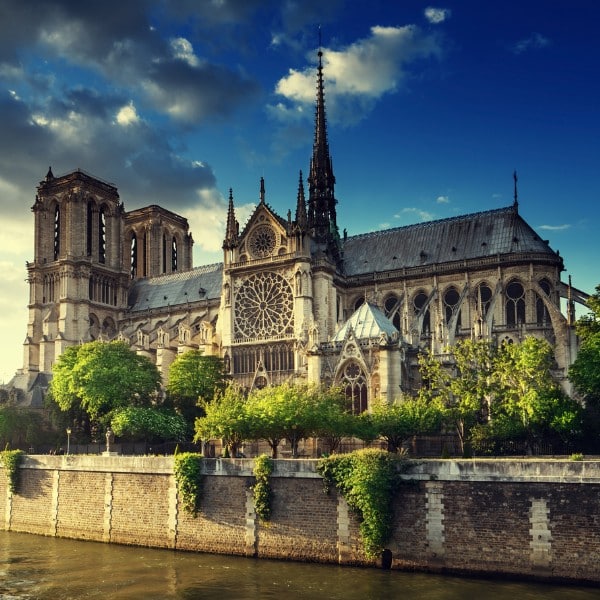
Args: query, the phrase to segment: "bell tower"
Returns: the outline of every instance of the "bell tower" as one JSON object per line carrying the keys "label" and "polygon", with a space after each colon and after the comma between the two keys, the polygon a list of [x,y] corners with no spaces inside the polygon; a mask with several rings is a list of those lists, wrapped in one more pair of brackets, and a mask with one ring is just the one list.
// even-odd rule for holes
{"label": "bell tower", "polygon": [[32,210],[34,214],[34,261],[27,264],[30,289],[28,330],[25,342],[24,372],[50,372],[55,359],[69,346],[102,337],[109,339],[115,335],[119,311],[126,307],[128,271],[123,268],[122,245],[122,207],[116,187],[78,170],[57,178],[50,168],[45,178],[40,182]]}

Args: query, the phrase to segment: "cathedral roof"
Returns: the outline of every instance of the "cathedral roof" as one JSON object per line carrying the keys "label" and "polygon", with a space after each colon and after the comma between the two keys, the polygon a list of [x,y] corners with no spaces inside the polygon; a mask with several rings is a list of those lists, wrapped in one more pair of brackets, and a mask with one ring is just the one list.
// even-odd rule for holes
{"label": "cathedral roof", "polygon": [[503,208],[353,236],[346,239],[343,244],[345,275],[350,276],[406,268],[410,268],[511,254],[535,254],[561,264],[560,256],[550,248],[547,241],[541,239],[518,213],[516,206]]}
{"label": "cathedral roof", "polygon": [[129,310],[133,312],[151,309],[163,309],[168,305],[173,306],[196,302],[200,300],[209,300],[221,298],[223,263],[217,263],[196,268],[189,271],[177,272],[155,277],[135,280],[130,287],[128,302]]}
{"label": "cathedral roof", "polygon": [[337,342],[343,342],[351,328],[357,339],[364,339],[379,338],[383,335],[387,338],[396,339],[399,333],[392,323],[379,308],[367,302],[365,302],[356,310],[335,335],[332,341]]}

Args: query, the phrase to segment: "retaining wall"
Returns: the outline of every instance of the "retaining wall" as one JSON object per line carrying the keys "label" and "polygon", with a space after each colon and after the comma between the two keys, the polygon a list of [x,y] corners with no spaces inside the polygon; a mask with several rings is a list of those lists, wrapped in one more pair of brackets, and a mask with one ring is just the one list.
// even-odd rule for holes
{"label": "retaining wall", "polygon": [[[256,516],[251,492],[253,460],[203,459],[203,492],[200,512],[195,518],[182,510],[173,473],[173,457],[70,456],[27,456],[22,464],[19,493],[10,495],[5,477],[0,477],[0,510],[6,530],[80,539],[195,551],[331,563],[380,566],[364,556],[358,532],[358,522],[336,490],[326,496],[313,460],[277,460],[271,481],[273,496],[271,521],[263,525]],[[600,583],[600,461],[535,460],[428,460],[411,462],[396,497],[393,535],[388,545],[394,568],[470,574],[506,574],[511,576]]]}

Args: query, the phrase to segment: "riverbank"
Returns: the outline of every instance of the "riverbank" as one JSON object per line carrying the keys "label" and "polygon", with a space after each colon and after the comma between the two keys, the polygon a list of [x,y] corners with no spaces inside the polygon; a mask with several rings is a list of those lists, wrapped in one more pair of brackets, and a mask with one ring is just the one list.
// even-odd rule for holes
{"label": "riverbank", "polygon": [[[255,513],[251,489],[253,461],[249,459],[204,459],[201,510],[195,518],[183,510],[173,475],[173,457],[67,456],[32,456],[23,459],[18,494],[10,494],[5,477],[0,477],[0,514],[4,514],[4,530],[112,543],[302,561],[379,567],[381,562],[368,559],[362,549],[357,522],[344,501],[334,490],[326,496],[313,460],[277,460],[270,482],[273,494],[271,522],[262,523]],[[566,582],[600,584],[600,461],[479,459],[475,460],[428,460],[410,461],[395,499],[393,533],[388,545],[392,569],[533,578]]]}

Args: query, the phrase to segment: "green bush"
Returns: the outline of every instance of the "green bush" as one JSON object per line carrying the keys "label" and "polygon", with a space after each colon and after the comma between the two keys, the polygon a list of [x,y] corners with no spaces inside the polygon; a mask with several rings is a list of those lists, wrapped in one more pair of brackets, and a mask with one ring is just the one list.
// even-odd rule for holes
{"label": "green bush", "polygon": [[372,449],[366,449],[343,455],[336,455],[321,459],[317,465],[317,470],[324,480],[325,491],[329,492],[331,485],[335,486],[345,499],[349,506],[357,515],[360,521],[360,532],[366,555],[370,558],[376,558],[382,551],[392,532],[393,514],[393,495],[398,486],[400,469],[403,459],[389,452]]}
{"label": "green bush", "polygon": [[201,462],[203,458],[201,454],[188,452],[174,455],[174,472],[183,506],[186,511],[196,516],[199,509],[202,486]]}
{"label": "green bush", "polygon": [[573,453],[572,455],[571,453],[570,460],[573,461],[583,461],[584,459],[584,455],[581,453]]}
{"label": "green bush", "polygon": [[8,486],[11,493],[16,494],[18,489],[20,470],[20,466],[24,452],[20,450],[10,450],[6,449],[0,453],[1,462],[5,470],[6,476],[8,480]]}
{"label": "green bush", "polygon": [[255,477],[255,482],[253,488],[253,494],[256,514],[263,521],[269,521],[271,514],[271,497],[272,493],[269,478],[273,471],[274,465],[273,460],[265,454],[255,458],[253,473]]}

